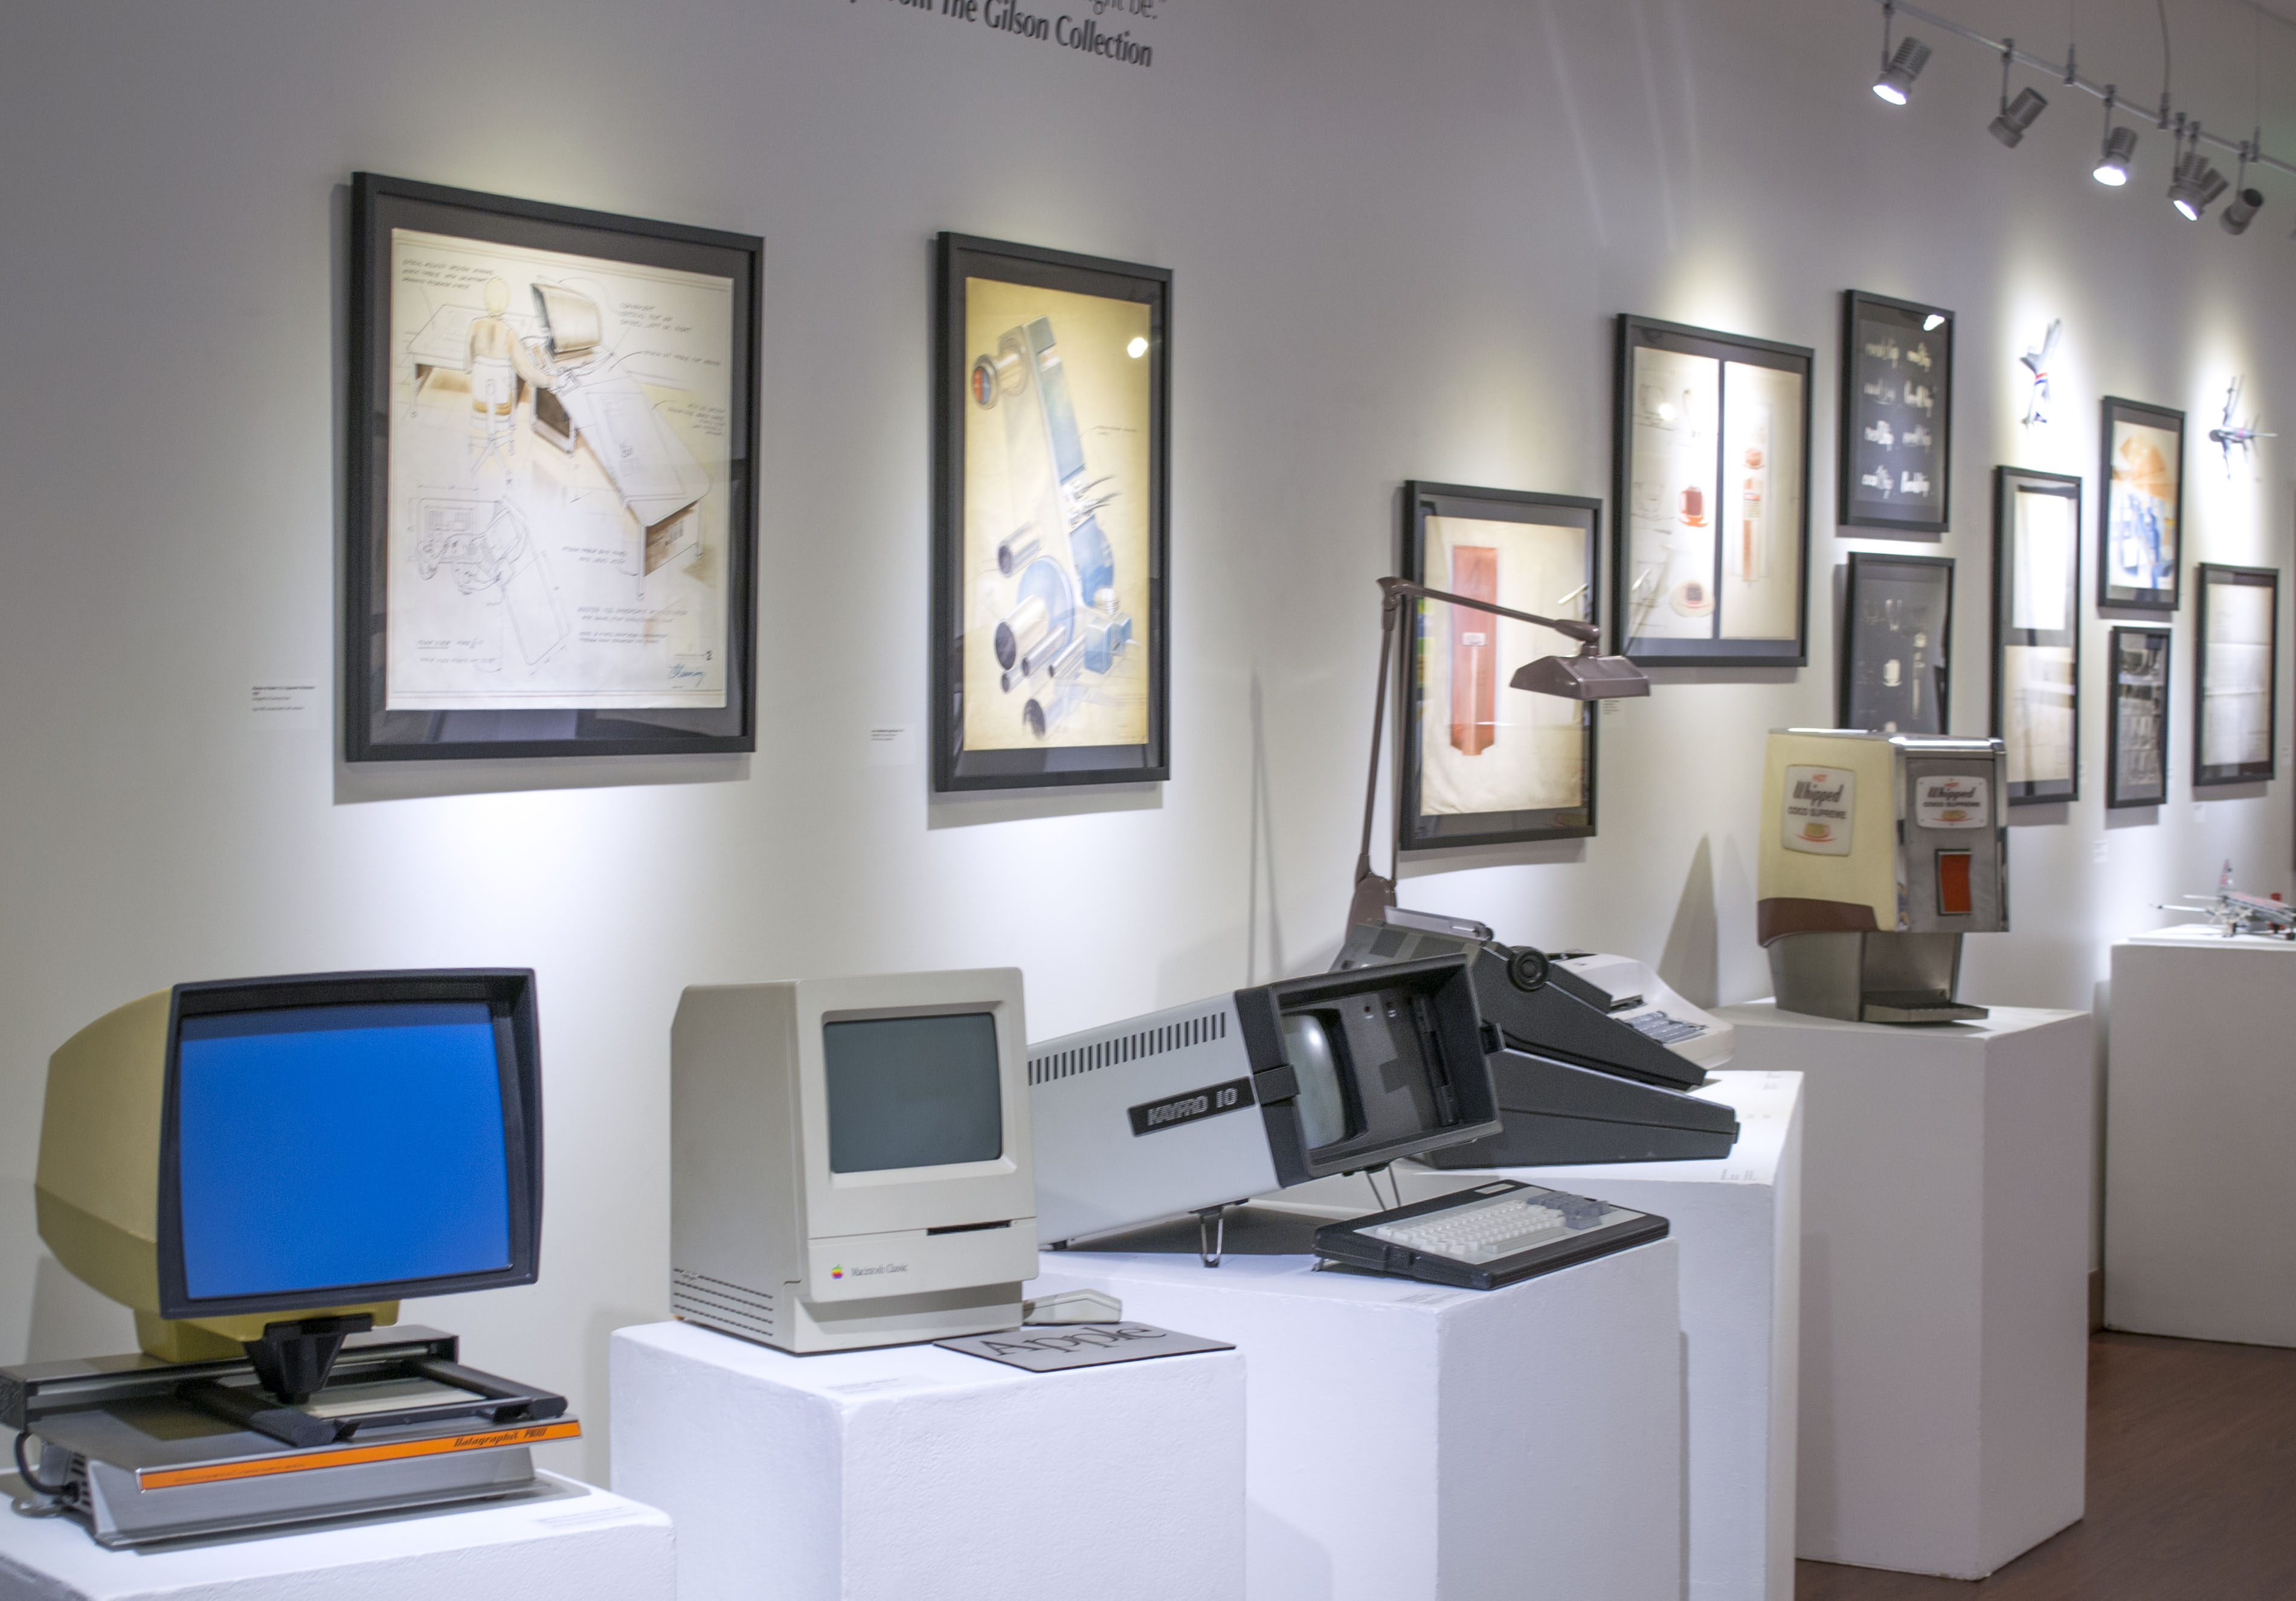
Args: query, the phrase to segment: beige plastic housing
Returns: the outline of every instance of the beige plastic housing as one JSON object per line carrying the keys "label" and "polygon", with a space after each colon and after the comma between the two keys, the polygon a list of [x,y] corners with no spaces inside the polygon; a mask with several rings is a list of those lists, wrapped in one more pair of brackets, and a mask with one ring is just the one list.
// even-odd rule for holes
{"label": "beige plastic housing", "polygon": [[[171,991],[160,991],[117,1009],[77,1033],[51,1056],[36,1178],[36,1213],[39,1235],[63,1267],[100,1293],[132,1309],[142,1350],[165,1361],[193,1361],[239,1357],[242,1342],[259,1337],[272,1315],[260,1313],[184,1320],[160,1319],[157,1258],[160,1150]],[[379,1327],[398,1321],[396,1301],[295,1311],[296,1319],[368,1311]]]}

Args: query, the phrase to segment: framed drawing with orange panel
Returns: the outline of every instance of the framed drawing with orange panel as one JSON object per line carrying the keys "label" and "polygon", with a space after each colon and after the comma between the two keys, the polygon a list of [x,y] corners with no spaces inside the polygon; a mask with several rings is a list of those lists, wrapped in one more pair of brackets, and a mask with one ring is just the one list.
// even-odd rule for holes
{"label": "framed drawing with orange panel", "polygon": [[[1593,704],[1513,690],[1507,684],[1518,667],[1544,656],[1574,654],[1578,644],[1548,629],[1443,602],[1421,600],[1399,659],[1398,848],[1406,851],[1590,836],[1595,833],[1595,732]],[[1404,576],[1434,589],[1550,617],[1596,620],[1600,503],[1594,499],[1414,482],[1404,486]]]}

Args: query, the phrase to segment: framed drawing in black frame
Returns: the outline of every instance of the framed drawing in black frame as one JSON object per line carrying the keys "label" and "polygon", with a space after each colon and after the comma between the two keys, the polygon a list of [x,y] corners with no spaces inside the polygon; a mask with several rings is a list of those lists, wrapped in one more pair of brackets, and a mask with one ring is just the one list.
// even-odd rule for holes
{"label": "framed drawing in black frame", "polygon": [[934,788],[938,792],[1160,780],[1168,777],[1167,531],[1171,274],[1168,270],[945,233],[937,241],[931,669]]}
{"label": "framed drawing in black frame", "polygon": [[2278,572],[2275,569],[2203,563],[2198,565],[2198,647],[2196,651],[2193,782],[2195,788],[2269,780],[2276,776]]}
{"label": "framed drawing in black frame", "polygon": [[2099,607],[2174,611],[2178,609],[2184,413],[2107,396],[2102,402],[2103,442],[2097,600]]}
{"label": "framed drawing in black frame", "polygon": [[2079,798],[2079,580],[2082,483],[2078,478],[2001,465],[1995,472],[1993,651],[1990,728],[2005,745],[2006,799],[2013,805]]}
{"label": "framed drawing in black frame", "polygon": [[[1574,654],[1578,645],[1550,629],[1446,603],[1415,600],[1406,646],[1399,654],[1398,850],[1404,851],[1592,836],[1595,831],[1595,704],[1511,690],[1507,682],[1519,666],[1545,656]],[[1545,617],[1595,621],[1601,510],[1597,500],[1412,481],[1404,486],[1403,576],[1431,587]]]}
{"label": "framed drawing in black frame", "polygon": [[1616,650],[1644,666],[1800,666],[1807,661],[1809,456],[1814,352],[1808,348],[1628,315],[1619,317],[1615,369],[1613,631]]}
{"label": "framed drawing in black frame", "polygon": [[2159,806],[2167,802],[2171,633],[2165,627],[2121,626],[2111,630],[2112,698],[2108,715],[2107,809]]}
{"label": "framed drawing in black frame", "polygon": [[1854,551],[1849,557],[1838,688],[1839,727],[1898,733],[1939,735],[1948,732],[1950,636],[1954,562],[1950,558]]}
{"label": "framed drawing in black frame", "polygon": [[347,761],[746,752],[756,747],[753,669],[759,314],[764,241],[751,236],[599,213],[357,173],[352,194],[349,509],[344,645]]}
{"label": "framed drawing in black frame", "polygon": [[1948,527],[1954,313],[1937,307],[1850,290],[1843,295],[1837,522],[1884,536],[1938,537]]}

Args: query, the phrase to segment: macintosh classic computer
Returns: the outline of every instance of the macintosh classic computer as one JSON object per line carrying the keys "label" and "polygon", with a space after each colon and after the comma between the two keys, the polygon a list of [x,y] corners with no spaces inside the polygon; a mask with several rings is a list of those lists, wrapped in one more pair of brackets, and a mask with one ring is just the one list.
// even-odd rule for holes
{"label": "macintosh classic computer", "polygon": [[518,1493],[533,1483],[530,1446],[580,1434],[562,1397],[461,1367],[454,1336],[394,1325],[400,1299],[534,1283],[539,1269],[542,1149],[540,1069],[533,973],[517,968],[330,974],[181,984],[118,1009],[76,1033],[51,1058],[36,1195],[40,1235],[67,1270],[134,1312],[142,1354],[0,1369],[0,1409],[35,1509],[70,1513],[109,1546]]}
{"label": "macintosh classic computer", "polygon": [[685,1320],[800,1354],[1011,1329],[1022,1320],[1021,1285],[1037,1272],[1022,975],[1002,968],[687,988],[673,1025],[673,1311]]}

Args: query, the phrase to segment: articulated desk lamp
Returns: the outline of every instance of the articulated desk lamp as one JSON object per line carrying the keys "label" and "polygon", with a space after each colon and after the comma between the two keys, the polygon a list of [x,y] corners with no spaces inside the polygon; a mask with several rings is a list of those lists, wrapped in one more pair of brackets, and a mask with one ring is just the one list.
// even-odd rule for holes
{"label": "articulated desk lamp", "polygon": [[1497,1029],[1503,1048],[1490,1054],[1504,1131],[1425,1153],[1418,1159],[1447,1168],[1706,1158],[1726,1156],[1740,1131],[1729,1107],[1684,1094],[1700,1084],[1720,1039],[1690,1017],[1701,1016],[1644,974],[1637,993],[1619,994],[1531,947],[1502,944],[1482,923],[1398,909],[1393,879],[1373,873],[1371,855],[1387,692],[1398,622],[1407,599],[1435,600],[1552,629],[1581,643],[1577,655],[1541,657],[1517,670],[1510,687],[1579,702],[1649,695],[1649,678],[1627,658],[1599,654],[1600,628],[1590,621],[1547,618],[1395,577],[1384,577],[1382,641],[1363,826],[1347,934],[1335,965],[1337,970],[1451,954],[1467,957],[1480,1016]]}

